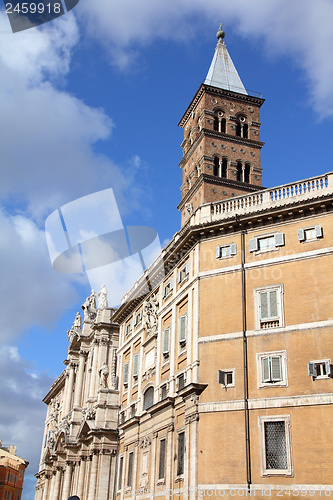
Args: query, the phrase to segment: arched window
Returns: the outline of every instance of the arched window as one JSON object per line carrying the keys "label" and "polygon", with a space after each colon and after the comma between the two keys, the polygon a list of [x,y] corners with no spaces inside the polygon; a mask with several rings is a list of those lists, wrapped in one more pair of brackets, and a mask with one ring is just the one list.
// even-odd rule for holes
{"label": "arched window", "polygon": [[218,132],[225,133],[226,131],[226,120],[224,117],[224,112],[221,110],[217,110],[216,112],[215,110],[214,121],[214,130]]}
{"label": "arched window", "polygon": [[223,158],[222,161],[222,168],[221,177],[223,178],[227,178],[227,162],[228,164],[227,158]]}
{"label": "arched window", "polygon": [[145,391],[144,396],[144,400],[143,409],[146,410],[151,407],[154,403],[154,388],[152,387],[150,387]]}
{"label": "arched window", "polygon": [[245,164],[244,181],[248,183],[250,182],[250,170],[251,168],[249,163],[247,163]]}
{"label": "arched window", "polygon": [[237,181],[243,181],[243,167],[241,162],[237,162]]}
{"label": "arched window", "polygon": [[244,116],[240,116],[237,118],[236,127],[236,136],[244,138],[248,138],[248,125],[246,122],[246,117]]}
{"label": "arched window", "polygon": [[220,162],[219,158],[216,155],[214,158],[214,174],[212,175],[216,176],[219,176]]}

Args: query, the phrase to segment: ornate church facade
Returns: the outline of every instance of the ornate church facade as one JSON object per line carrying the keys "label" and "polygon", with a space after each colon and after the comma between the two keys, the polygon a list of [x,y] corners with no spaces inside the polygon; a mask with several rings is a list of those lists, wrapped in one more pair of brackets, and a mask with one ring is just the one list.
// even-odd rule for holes
{"label": "ornate church facade", "polygon": [[150,268],[148,293],[146,275],[142,276],[127,293],[118,309],[108,308],[104,289],[99,294],[98,309],[94,291],[83,305],[84,319],[78,314],[69,333],[69,346],[65,369],[44,399],[48,407],[35,500],[67,500],[70,495],[78,495],[81,500],[122,500],[126,497],[194,500],[217,496],[254,496],[258,498],[297,495],[316,498],[333,493],[333,437],[330,423],[333,417],[333,291],[332,281],[333,225],[333,172],[266,190],[261,186],[260,141],[259,110],[264,101],[260,96],[249,95],[234,66],[219,29],[217,47],[206,79],[197,92],[179,123],[184,130],[182,172],[181,228]]}

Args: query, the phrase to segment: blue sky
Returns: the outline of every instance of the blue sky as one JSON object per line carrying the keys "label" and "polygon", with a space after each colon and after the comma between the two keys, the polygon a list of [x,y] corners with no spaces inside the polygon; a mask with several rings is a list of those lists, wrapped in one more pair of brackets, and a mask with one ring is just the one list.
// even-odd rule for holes
{"label": "blue sky", "polygon": [[332,171],[333,63],[333,3],[329,0],[272,0],[234,1],[174,0],[164,3],[154,0],[126,0],[121,3],[81,0],[71,13],[41,27],[12,35],[5,13],[0,10],[0,164],[1,172],[0,195],[0,246],[2,325],[0,337],[0,437],[4,443],[18,444],[18,453],[29,461],[23,500],[33,498],[34,474],[37,470],[46,408],[41,401],[51,383],[62,372],[67,346],[67,332],[90,290],[86,276],[61,274],[52,269],[45,240],[44,223],[49,214],[65,203],[106,188],[114,188],[124,225],[148,225],[156,229],[164,246],[180,228],[180,216],[176,208],[180,200],[181,173],[180,169],[182,132],[177,125],[197,89],[206,76],[217,41],[215,35],[220,22],[224,22],[225,40],[230,54],[246,88],[261,93],[266,100],[261,109],[261,138],[265,143],[262,153],[263,185],[270,187]]}

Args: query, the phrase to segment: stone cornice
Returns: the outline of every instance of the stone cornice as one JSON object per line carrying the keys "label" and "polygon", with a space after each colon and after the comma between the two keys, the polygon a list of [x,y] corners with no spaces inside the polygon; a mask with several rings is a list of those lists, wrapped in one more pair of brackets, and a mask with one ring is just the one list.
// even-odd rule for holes
{"label": "stone cornice", "polygon": [[187,152],[183,157],[179,164],[182,167],[189,159],[193,154],[198,146],[203,136],[205,136],[217,139],[222,139],[229,143],[233,143],[251,147],[258,149],[261,149],[265,143],[260,141],[256,141],[251,139],[247,139],[233,135],[219,132],[209,129],[203,128],[199,133],[190,148]]}
{"label": "stone cornice", "polygon": [[224,178],[218,177],[204,173],[200,175],[200,176],[185,196],[181,201],[177,207],[181,212],[185,205],[193,196],[204,183],[211,184],[228,187],[244,191],[244,195],[246,193],[254,192],[266,189],[266,188],[251,184]]}
{"label": "stone cornice", "polygon": [[178,125],[183,128],[191,114],[195,109],[198,103],[205,92],[221,97],[225,97],[234,101],[251,104],[253,104],[260,107],[265,101],[263,98],[242,94],[237,93],[232,91],[226,90],[211,86],[202,83],[180,121]]}

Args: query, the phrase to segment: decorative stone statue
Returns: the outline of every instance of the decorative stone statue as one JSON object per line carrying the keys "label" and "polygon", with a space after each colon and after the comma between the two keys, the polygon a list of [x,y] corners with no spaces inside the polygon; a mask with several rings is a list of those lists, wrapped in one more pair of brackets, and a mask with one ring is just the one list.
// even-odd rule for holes
{"label": "decorative stone statue", "polygon": [[90,321],[96,318],[96,300],[97,296],[95,291],[93,290],[92,289],[91,296],[87,297],[85,302],[82,306],[82,307],[84,314],[84,321]]}
{"label": "decorative stone statue", "polygon": [[98,309],[101,310],[105,309],[108,307],[107,296],[107,290],[105,285],[103,284],[99,293],[98,294]]}
{"label": "decorative stone statue", "polygon": [[100,384],[103,388],[108,388],[108,383],[109,369],[107,364],[105,363],[103,363],[99,370]]}
{"label": "decorative stone statue", "polygon": [[157,332],[157,327],[158,317],[157,312],[158,306],[158,302],[154,296],[153,296],[145,303],[144,308],[144,327],[149,335],[150,334]]}
{"label": "decorative stone statue", "polygon": [[81,329],[81,316],[79,312],[77,312],[74,322],[73,327],[76,328],[77,328]]}

